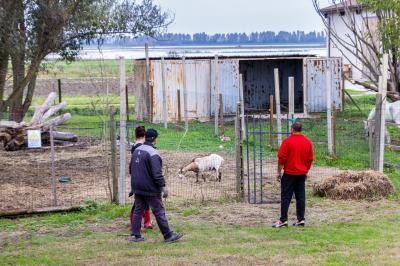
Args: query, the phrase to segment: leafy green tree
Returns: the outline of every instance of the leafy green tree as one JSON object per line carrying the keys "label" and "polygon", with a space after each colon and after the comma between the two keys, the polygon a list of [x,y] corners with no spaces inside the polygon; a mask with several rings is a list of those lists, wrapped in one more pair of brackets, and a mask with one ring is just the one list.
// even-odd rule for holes
{"label": "leafy green tree", "polygon": [[[154,36],[163,32],[173,19],[171,14],[165,12],[151,0],[144,0],[140,2],[133,0],[0,0],[0,113],[9,110],[11,120],[21,121],[31,104],[35,89],[36,78],[42,62],[51,53],[59,54],[64,60],[74,60],[84,44],[95,42],[101,43],[105,37],[113,35],[121,36],[126,35],[135,37],[142,35]],[[5,95],[5,86],[9,64],[11,64],[12,89],[8,96]]]}

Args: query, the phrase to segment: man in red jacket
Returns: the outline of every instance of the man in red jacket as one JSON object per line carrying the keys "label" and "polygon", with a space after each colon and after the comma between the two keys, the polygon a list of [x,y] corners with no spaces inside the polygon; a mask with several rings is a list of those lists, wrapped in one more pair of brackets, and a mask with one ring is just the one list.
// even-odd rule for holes
{"label": "man in red jacket", "polygon": [[[281,182],[281,215],[280,220],[274,223],[273,228],[288,227],[288,210],[294,192],[296,200],[296,209],[297,221],[292,225],[297,226],[305,226],[305,182],[307,178],[307,174],[311,167],[314,157],[312,143],[308,138],[301,134],[302,126],[300,122],[295,122],[291,128],[291,136],[285,139],[282,143],[278,153],[278,169],[277,178],[278,182]],[[284,170],[284,174],[281,175],[282,170]]]}

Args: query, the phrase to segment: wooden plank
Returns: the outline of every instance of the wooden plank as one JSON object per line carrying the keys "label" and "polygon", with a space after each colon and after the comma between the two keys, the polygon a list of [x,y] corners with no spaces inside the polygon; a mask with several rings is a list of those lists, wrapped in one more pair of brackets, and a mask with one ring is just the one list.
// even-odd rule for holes
{"label": "wooden plank", "polygon": [[[294,96],[294,77],[289,77],[289,93],[288,91],[289,99],[289,108],[288,112],[289,116],[289,119],[293,119],[294,117],[294,101],[295,103]],[[290,131],[291,126],[293,122],[289,120],[288,126],[289,125],[288,131]]]}
{"label": "wooden plank", "polygon": [[214,119],[215,135],[218,136],[219,134],[219,118],[218,114],[219,106],[219,81],[218,76],[219,72],[218,67],[218,56],[216,55],[214,59]]}
{"label": "wooden plank", "polygon": [[188,101],[187,97],[188,97],[187,93],[186,68],[186,60],[184,56],[182,59],[183,83],[183,92],[184,110],[185,129],[187,131],[189,127],[188,120]]}
{"label": "wooden plank", "polygon": [[162,77],[162,85],[163,103],[163,112],[164,128],[167,129],[168,127],[168,112],[167,99],[166,82],[165,63],[165,59],[163,56],[161,59]]}
{"label": "wooden plank", "polygon": [[242,74],[240,74],[239,79],[239,98],[241,110],[241,128],[242,134],[241,132],[242,140],[244,140],[246,136],[245,131],[245,121],[244,108],[245,110],[244,101],[244,91],[243,78]]}
{"label": "wooden plank", "polygon": [[[381,131],[380,133],[381,123],[381,113],[382,107],[381,109],[382,100],[382,96],[379,92],[378,94],[377,92],[376,97],[375,117],[374,119],[375,123],[374,128],[374,159],[373,170],[378,171],[379,171],[379,161],[381,156],[380,155],[381,150],[380,147],[380,137]],[[379,79],[379,85],[381,88],[382,82],[382,76],[380,76]]]}
{"label": "wooden plank", "polygon": [[181,123],[181,94],[179,88],[177,91],[177,96],[178,112],[178,123]]}
{"label": "wooden plank", "polygon": [[[275,84],[275,97],[276,109],[277,127],[277,131],[278,133],[282,132],[281,118],[281,114],[280,97],[280,88],[279,75],[279,71],[276,67],[274,70]],[[279,148],[282,142],[282,136],[281,134],[277,134],[278,144],[278,148]]]}
{"label": "wooden plank", "polygon": [[271,148],[275,146],[274,143],[274,133],[273,135],[274,128],[273,123],[274,125],[274,96],[272,95],[270,95],[269,104],[269,118],[270,124],[269,122],[270,128],[269,136],[270,142],[270,146]]}
{"label": "wooden plank", "polygon": [[120,57],[120,65],[119,69],[120,75],[120,166],[118,188],[118,195],[119,197],[118,204],[123,205],[126,203],[126,199],[125,195],[126,191],[126,181],[125,183],[126,175],[126,146],[127,142],[126,137],[127,139],[126,128],[126,102],[125,95],[126,80],[125,63],[125,59],[122,57]]}
{"label": "wooden plank", "polygon": [[56,207],[37,208],[35,209],[23,209],[8,211],[0,211],[0,218],[15,218],[23,216],[28,216],[36,214],[56,213],[59,212],[68,212],[79,211],[81,210],[81,206],[72,206],[66,207],[58,206]]}

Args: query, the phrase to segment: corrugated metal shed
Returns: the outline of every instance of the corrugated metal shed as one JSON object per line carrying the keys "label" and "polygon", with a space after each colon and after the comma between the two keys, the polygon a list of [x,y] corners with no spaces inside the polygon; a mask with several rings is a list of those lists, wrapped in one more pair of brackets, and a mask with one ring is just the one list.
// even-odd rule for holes
{"label": "corrugated metal shed", "polygon": [[[332,70],[332,98],[335,102],[338,110],[342,109],[343,86],[342,77],[342,62],[340,58],[297,57],[258,57],[218,58],[218,93],[222,94],[224,111],[225,114],[234,114],[239,97],[239,75],[243,73],[244,83],[245,108],[250,111],[265,111],[269,105],[269,94],[275,95],[273,72],[274,68],[278,68],[280,73],[281,100],[283,113],[287,110],[288,102],[288,77],[295,76],[295,109],[296,113],[326,112],[326,97],[325,70],[328,63]],[[209,121],[214,115],[214,106],[216,97],[215,70],[215,58],[190,58],[185,60],[185,66],[181,59],[172,58],[164,60],[166,88],[166,98],[168,114],[168,121],[175,123],[178,119],[178,89],[180,92],[181,118],[184,119],[184,80],[183,73],[185,68],[186,78],[188,116],[190,120]],[[145,76],[146,62],[142,60],[135,61],[135,90],[137,119],[142,120],[148,120],[152,117],[152,122],[158,123],[163,121],[163,99],[162,66],[161,60],[153,58],[150,62],[150,91],[147,93]],[[147,113],[152,108],[152,114]]]}
{"label": "corrugated metal shed", "polygon": [[334,58],[330,59],[322,58],[306,58],[307,78],[307,101],[305,105],[307,106],[307,111],[310,113],[320,112],[324,112],[327,110],[326,83],[326,75],[327,67],[329,67],[331,71],[332,89],[332,100],[335,104],[337,110],[342,110],[343,85],[342,78],[342,62],[341,58]]}

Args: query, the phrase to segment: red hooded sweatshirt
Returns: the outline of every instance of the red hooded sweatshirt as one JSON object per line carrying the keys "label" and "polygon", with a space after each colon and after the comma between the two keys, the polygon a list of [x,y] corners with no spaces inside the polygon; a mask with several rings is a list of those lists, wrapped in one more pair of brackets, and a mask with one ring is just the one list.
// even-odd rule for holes
{"label": "red hooded sweatshirt", "polygon": [[278,165],[284,165],[284,173],[291,175],[306,175],[311,167],[314,157],[312,143],[310,140],[303,135],[299,133],[295,133],[290,136],[283,141],[279,150],[278,155]]}

